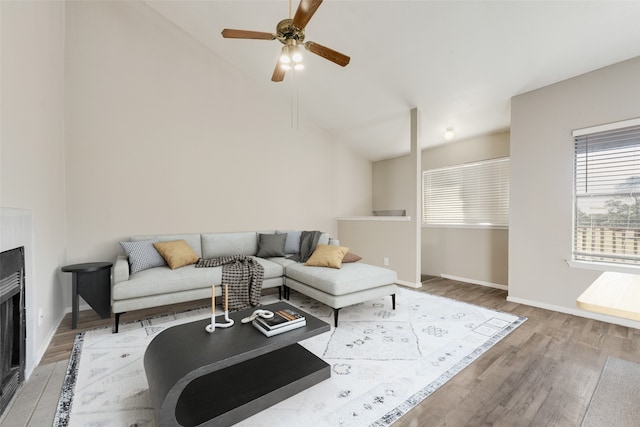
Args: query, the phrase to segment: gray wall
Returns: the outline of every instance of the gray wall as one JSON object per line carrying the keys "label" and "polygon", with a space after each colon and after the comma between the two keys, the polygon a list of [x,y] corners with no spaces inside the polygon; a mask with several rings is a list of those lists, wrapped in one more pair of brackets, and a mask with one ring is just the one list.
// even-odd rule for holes
{"label": "gray wall", "polygon": [[[448,228],[442,227],[421,227],[421,274],[456,277],[476,283],[507,286],[508,281],[508,230],[499,229]],[[476,161],[509,156],[509,132],[494,134],[437,146],[422,151],[422,170],[437,168]],[[373,200],[374,209],[407,209],[402,201],[411,195],[406,182],[412,180],[409,155],[398,158],[375,162],[373,166],[373,181],[374,185]]]}
{"label": "gray wall", "polygon": [[509,299],[562,311],[584,313],[576,308],[576,299],[601,272],[570,268],[565,261],[571,259],[572,226],[573,148],[572,130],[639,117],[640,113],[640,57],[613,65],[549,86],[517,96],[512,99],[511,156],[512,177],[511,182],[511,208],[509,246]]}

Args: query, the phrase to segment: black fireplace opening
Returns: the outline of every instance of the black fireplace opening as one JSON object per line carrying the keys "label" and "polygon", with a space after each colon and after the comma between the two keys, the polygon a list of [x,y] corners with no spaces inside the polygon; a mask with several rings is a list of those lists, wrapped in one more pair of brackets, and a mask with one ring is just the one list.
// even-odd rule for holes
{"label": "black fireplace opening", "polygon": [[25,285],[25,274],[24,247],[20,247],[0,253],[0,385],[0,415],[4,412],[20,385],[24,381],[25,367],[25,354],[26,332],[24,291]]}

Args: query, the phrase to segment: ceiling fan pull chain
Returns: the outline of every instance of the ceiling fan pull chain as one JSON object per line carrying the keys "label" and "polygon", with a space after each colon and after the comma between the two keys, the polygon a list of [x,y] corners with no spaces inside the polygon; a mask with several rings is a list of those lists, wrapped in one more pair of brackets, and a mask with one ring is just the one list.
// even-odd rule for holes
{"label": "ceiling fan pull chain", "polygon": [[295,70],[291,70],[290,88],[290,99],[291,103],[290,107],[291,121],[291,128],[299,132],[299,89],[296,80],[295,76],[296,74]]}

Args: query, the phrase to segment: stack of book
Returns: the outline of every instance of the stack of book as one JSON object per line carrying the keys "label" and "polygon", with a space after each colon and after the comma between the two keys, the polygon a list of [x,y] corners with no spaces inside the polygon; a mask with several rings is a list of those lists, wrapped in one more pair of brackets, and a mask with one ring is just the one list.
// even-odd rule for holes
{"label": "stack of book", "polygon": [[253,326],[265,335],[269,337],[288,331],[305,326],[306,324],[306,320],[304,316],[292,309],[287,308],[274,312],[274,317],[267,319],[258,317],[252,321]]}

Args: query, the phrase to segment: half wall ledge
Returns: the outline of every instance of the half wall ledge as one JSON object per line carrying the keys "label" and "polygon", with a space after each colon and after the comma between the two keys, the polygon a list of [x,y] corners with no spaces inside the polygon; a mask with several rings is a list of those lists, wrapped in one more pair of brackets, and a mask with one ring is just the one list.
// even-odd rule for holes
{"label": "half wall ledge", "polygon": [[354,216],[352,217],[338,217],[337,220],[340,221],[387,221],[387,222],[391,221],[410,222],[412,217],[406,216]]}

